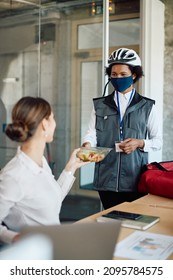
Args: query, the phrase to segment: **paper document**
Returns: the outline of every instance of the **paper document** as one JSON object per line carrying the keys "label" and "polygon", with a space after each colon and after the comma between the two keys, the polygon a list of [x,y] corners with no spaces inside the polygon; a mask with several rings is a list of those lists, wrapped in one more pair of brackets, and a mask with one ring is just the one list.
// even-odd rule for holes
{"label": "paper document", "polygon": [[173,253],[173,236],[164,235],[141,231],[135,231],[130,235],[126,238],[118,243],[114,252],[114,256],[118,257],[122,257],[126,259],[147,260],[152,259],[150,260],[154,260],[167,259],[170,254]]}

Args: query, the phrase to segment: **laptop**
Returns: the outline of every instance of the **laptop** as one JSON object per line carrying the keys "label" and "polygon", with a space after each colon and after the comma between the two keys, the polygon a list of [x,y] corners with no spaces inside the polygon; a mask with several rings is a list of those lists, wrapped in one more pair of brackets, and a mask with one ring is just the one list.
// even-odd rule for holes
{"label": "laptop", "polygon": [[23,238],[18,241],[11,244],[5,245],[0,249],[0,260],[52,260],[53,252],[53,248],[51,240],[46,236],[44,235],[38,234],[36,235],[29,235],[25,238]]}
{"label": "laptop", "polygon": [[121,224],[120,220],[115,222],[101,223],[94,222],[80,223],[67,223],[55,226],[56,225],[46,226],[31,226],[23,228],[21,232],[21,237],[25,238],[32,235],[38,234],[42,234],[50,238],[52,242],[53,246],[53,259],[58,260],[111,260],[113,257],[113,253],[115,249],[116,242],[120,231]]}

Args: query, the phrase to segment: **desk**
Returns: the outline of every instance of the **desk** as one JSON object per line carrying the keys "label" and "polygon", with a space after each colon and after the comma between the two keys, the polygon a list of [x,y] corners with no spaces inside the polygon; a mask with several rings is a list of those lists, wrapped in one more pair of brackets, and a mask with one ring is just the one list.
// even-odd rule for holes
{"label": "desk", "polygon": [[[173,236],[173,209],[170,201],[166,203],[165,199],[161,200],[159,196],[157,201],[157,197],[148,197],[148,194],[147,196],[132,202],[126,202],[118,205],[106,210],[100,212],[83,219],[79,221],[82,222],[87,222],[96,221],[96,219],[100,216],[109,212],[113,210],[117,210],[136,213],[149,215],[158,216],[160,217],[160,221],[151,227],[147,230],[149,232],[162,234],[169,235]],[[118,242],[122,240],[130,234],[134,232],[134,229],[126,228],[122,227],[119,235]],[[169,208],[165,207],[153,207],[153,205],[151,201],[158,205],[158,201],[160,202],[161,206],[169,205],[170,207]],[[167,258],[172,260],[173,258],[173,254],[172,254]],[[173,201],[172,199],[172,203],[173,205]]]}
{"label": "desk", "polygon": [[135,203],[142,203],[147,204],[154,207],[167,208],[173,209],[173,199],[168,198],[154,195],[149,194],[145,196],[138,199],[132,202]]}

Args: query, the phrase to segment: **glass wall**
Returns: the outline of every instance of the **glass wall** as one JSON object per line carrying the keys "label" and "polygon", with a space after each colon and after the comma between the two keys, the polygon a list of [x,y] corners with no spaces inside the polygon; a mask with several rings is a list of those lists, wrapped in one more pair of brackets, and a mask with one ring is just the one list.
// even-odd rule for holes
{"label": "glass wall", "polygon": [[11,110],[15,102],[17,102],[19,98],[26,95],[30,95],[34,96],[38,95],[39,87],[38,81],[39,73],[39,56],[38,45],[36,42],[35,30],[36,26],[39,26],[39,7],[36,5],[29,5],[24,4],[21,9],[20,3],[17,3],[15,10],[11,11],[12,7],[8,7],[10,1],[6,1],[6,5],[4,5],[4,13],[1,9],[0,26],[0,36],[1,40],[0,47],[0,69],[1,67],[0,76],[0,128],[0,169],[9,161],[16,151],[16,144],[11,141],[5,136],[4,131],[6,124],[10,122],[11,118]]}
{"label": "glass wall", "polygon": [[[58,177],[70,155],[71,151],[75,148],[81,145],[83,135],[85,132],[92,108],[92,98],[102,95],[102,77],[103,13],[103,1],[91,1],[87,0],[79,1],[23,1],[13,1],[13,10],[10,6],[1,11],[0,22],[0,36],[1,40],[0,49],[0,64],[1,68],[0,77],[0,169],[15,155],[17,145],[9,140],[5,136],[4,131],[6,124],[10,122],[12,106],[23,96],[40,96],[47,99],[51,103],[57,124],[54,141],[46,147],[45,154],[56,177]],[[110,1],[109,28],[109,42],[110,52],[120,46],[125,46],[132,47],[138,51],[139,47],[140,21],[139,23],[139,0],[127,1]],[[87,191],[93,179],[93,166],[88,170],[83,168],[81,172],[77,171],[77,180],[72,189],[71,193],[76,194],[82,194],[96,196],[95,192]],[[11,1],[1,1],[6,3]]]}

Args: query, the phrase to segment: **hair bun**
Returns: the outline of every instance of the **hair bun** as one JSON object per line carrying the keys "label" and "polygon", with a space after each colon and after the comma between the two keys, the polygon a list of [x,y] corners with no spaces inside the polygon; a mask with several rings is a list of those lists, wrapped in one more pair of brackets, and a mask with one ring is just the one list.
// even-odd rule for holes
{"label": "hair bun", "polygon": [[17,128],[17,127],[23,129],[24,131],[27,130],[27,126],[23,121],[19,120],[14,120],[16,121],[13,121],[12,125]]}
{"label": "hair bun", "polygon": [[15,120],[15,121],[7,126],[6,130],[6,134],[11,140],[19,142],[23,142],[27,140],[29,137],[29,133],[27,125],[23,123],[23,122],[19,120]]}

